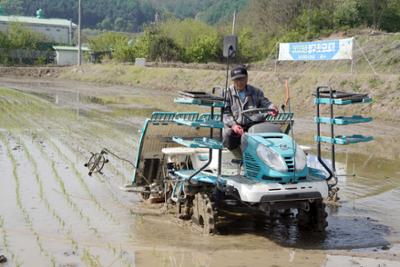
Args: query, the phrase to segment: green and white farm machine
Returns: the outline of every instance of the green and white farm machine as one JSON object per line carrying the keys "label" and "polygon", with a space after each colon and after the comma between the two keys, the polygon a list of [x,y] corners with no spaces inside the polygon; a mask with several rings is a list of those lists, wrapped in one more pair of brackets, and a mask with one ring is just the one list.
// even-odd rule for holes
{"label": "green and white farm machine", "polygon": [[[337,176],[335,166],[335,145],[370,141],[373,138],[359,135],[334,136],[334,125],[343,125],[368,122],[373,119],[360,116],[334,117],[333,106],[371,102],[370,98],[366,95],[339,92],[326,87],[318,87],[315,94],[317,134],[315,138],[317,145],[317,157],[320,167],[316,168],[310,167],[308,156],[303,147],[297,144],[290,132],[293,125],[293,112],[282,112],[276,117],[267,116],[268,109],[253,109],[244,111],[243,115],[253,118],[255,114],[257,119],[245,134],[240,149],[233,151],[224,148],[221,141],[223,126],[221,115],[224,111],[224,95],[220,96],[199,92],[181,92],[174,102],[187,105],[200,105],[210,109],[209,113],[185,112],[155,112],[144,124],[139,142],[132,184],[144,199],[158,201],[162,200],[176,206],[179,218],[192,221],[201,228],[204,233],[216,233],[219,226],[237,214],[247,214],[255,220],[264,220],[281,215],[296,217],[299,227],[324,232],[327,224],[324,200],[336,194]],[[332,160],[330,165],[321,157],[321,142],[331,143],[332,147]],[[321,136],[321,124],[329,124],[331,131],[331,137]],[[320,113],[320,105],[330,105],[330,117],[323,117]]]}

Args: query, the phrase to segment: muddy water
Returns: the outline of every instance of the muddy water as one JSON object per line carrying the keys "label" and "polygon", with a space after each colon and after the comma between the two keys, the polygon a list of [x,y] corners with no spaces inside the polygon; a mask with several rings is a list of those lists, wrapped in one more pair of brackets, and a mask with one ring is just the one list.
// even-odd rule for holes
{"label": "muddy water", "polygon": [[[89,112],[77,114],[73,102],[68,84],[47,82],[45,86],[13,83],[7,80],[7,85],[22,90],[39,93],[45,101],[30,95],[0,90],[0,128],[0,254],[7,255],[8,261],[4,266],[339,266],[379,266],[399,266],[400,218],[398,211],[400,203],[400,171],[396,160],[350,152],[339,154],[339,165],[343,173],[350,175],[340,177],[340,206],[329,207],[329,225],[325,234],[319,234],[299,231],[294,220],[277,218],[272,225],[256,225],[248,218],[237,219],[221,229],[221,234],[216,236],[202,236],[188,223],[182,223],[158,206],[149,207],[141,203],[138,196],[123,192],[118,188],[130,181],[131,167],[112,158],[102,175],[88,176],[83,164],[91,152],[97,152],[105,146],[127,158],[132,157],[143,117],[127,120],[126,116],[110,116],[108,106],[95,106],[91,103],[78,103]],[[77,84],[83,95],[90,96],[111,90],[86,84]],[[52,89],[66,92],[67,100],[59,99],[58,105],[54,104],[55,99],[43,97],[50,94]],[[116,94],[129,94],[129,88],[119,88]],[[400,151],[400,145],[393,143],[390,149]]]}

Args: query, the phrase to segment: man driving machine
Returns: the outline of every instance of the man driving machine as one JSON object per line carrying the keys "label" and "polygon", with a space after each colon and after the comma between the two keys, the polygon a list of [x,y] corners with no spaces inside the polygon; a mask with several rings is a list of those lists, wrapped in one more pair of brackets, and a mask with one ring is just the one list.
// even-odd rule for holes
{"label": "man driving machine", "polygon": [[236,149],[241,144],[241,140],[247,130],[257,121],[262,121],[263,117],[265,120],[265,115],[256,112],[251,116],[245,112],[260,109],[264,109],[267,114],[275,117],[279,114],[279,110],[265,97],[263,91],[248,84],[248,73],[245,66],[241,65],[232,69],[230,74],[233,84],[227,89],[225,111],[223,115],[224,128],[223,135],[223,145],[230,150]]}

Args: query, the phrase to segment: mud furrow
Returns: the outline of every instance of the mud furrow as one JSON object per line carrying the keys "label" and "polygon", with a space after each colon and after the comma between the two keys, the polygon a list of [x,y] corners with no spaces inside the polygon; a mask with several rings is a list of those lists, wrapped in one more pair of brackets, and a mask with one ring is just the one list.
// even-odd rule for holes
{"label": "mud furrow", "polygon": [[[117,249],[112,246],[113,245],[108,244],[107,246],[113,253],[116,257],[116,261],[115,259],[113,260],[114,264],[117,261],[122,262],[124,262],[121,264],[125,266],[129,266],[131,265],[131,261],[129,260],[130,256],[126,257],[126,254],[127,252],[121,249]],[[53,160],[52,164],[52,168],[51,168],[53,172],[56,177],[60,178],[55,170],[55,163]],[[65,192],[66,191],[62,189],[66,187],[62,185],[64,184],[60,184],[61,188],[61,191]],[[25,118],[23,120],[28,123],[32,123],[33,122]],[[86,255],[86,257],[90,254],[87,250],[84,254]],[[22,120],[22,119],[20,118],[14,118],[17,120],[21,122]],[[70,199],[72,198],[68,197],[66,197]],[[42,125],[43,129],[45,128]],[[124,255],[122,258],[121,255]],[[48,155],[47,158],[49,159]],[[60,181],[60,179],[59,178],[59,183]],[[76,208],[76,205],[72,205],[75,206]]]}
{"label": "mud furrow", "polygon": [[[24,205],[22,201],[21,192],[21,180],[20,173],[17,168],[18,163],[10,148],[10,144],[7,139],[4,135],[0,133],[0,138],[5,145],[8,158],[10,162],[12,172],[11,174],[14,179],[15,191],[15,197],[16,205],[21,214],[26,227],[29,229],[30,233],[34,236],[33,240],[35,240],[36,245],[39,251],[39,255],[45,256],[48,260],[46,265],[50,263],[53,266],[55,266],[55,258],[44,248],[43,241],[40,235],[35,228],[32,219],[32,217]],[[44,259],[40,259],[40,257],[36,257],[38,261],[44,263]]]}
{"label": "mud furrow", "polygon": [[57,170],[58,164],[51,157],[55,155],[48,154],[48,152],[44,150],[42,146],[38,147],[40,151],[50,165],[50,169],[53,175],[59,186],[59,188],[63,197],[75,213],[79,215],[79,216],[96,235],[98,232],[98,230],[92,226],[90,218],[86,215],[72,199],[71,195],[67,190],[64,181],[60,175],[59,171]]}
{"label": "mud furrow", "polygon": [[[77,131],[73,129],[76,129],[65,124],[61,124],[57,121],[50,118],[46,121],[47,125],[50,121],[51,127],[45,127],[41,121],[39,121],[29,113],[27,113],[29,119],[24,117],[23,119],[28,125],[33,124],[39,129],[43,129],[47,131],[47,128],[55,129],[60,127],[65,130],[66,135],[71,138],[74,134],[74,140],[89,140],[89,139],[93,140],[93,133],[100,132],[97,130],[93,130],[87,134],[83,131]],[[124,177],[125,181],[131,180],[117,168],[113,166],[112,167],[112,163],[109,165],[113,170],[117,177]],[[104,143],[103,137],[96,135],[96,140],[95,140],[97,148],[101,147],[97,140],[102,140]],[[12,110],[12,113],[18,114],[24,112],[12,107],[8,107]],[[109,190],[111,195],[113,199],[117,199],[113,190]],[[91,142],[87,142],[86,146],[93,143]],[[85,125],[89,125],[89,123],[84,123]],[[91,129],[85,128],[86,131]],[[88,155],[89,153],[87,152],[84,154]],[[20,120],[22,118],[17,118]],[[82,153],[82,151],[79,152]]]}
{"label": "mud furrow", "polygon": [[1,241],[3,245],[4,250],[6,253],[6,254],[11,256],[11,259],[15,266],[21,266],[22,264],[19,257],[10,247],[7,231],[5,229],[4,224],[4,220],[2,216],[0,214],[0,232],[2,237]]}
{"label": "mud furrow", "polygon": [[[40,147],[40,151],[41,151],[43,155],[45,155],[48,161],[51,162],[51,168],[52,172],[58,183],[65,199],[74,210],[79,214],[81,218],[85,220],[88,225],[90,225],[90,219],[85,215],[83,213],[76,204],[72,201],[70,197],[67,193],[65,187],[65,185],[63,181],[55,168],[56,163],[50,159],[49,155],[45,154],[42,147]],[[32,121],[27,119],[28,118],[23,118],[15,116],[13,116],[15,120],[19,120],[21,124],[29,125],[33,122]],[[25,112],[14,109],[9,107],[8,112],[12,114],[17,114],[26,113],[26,110]]]}
{"label": "mud furrow", "polygon": [[27,158],[30,162],[32,165],[34,169],[34,173],[36,183],[39,188],[39,192],[38,195],[40,199],[41,200],[48,211],[58,223],[60,227],[64,230],[65,230],[66,226],[65,220],[63,219],[50,203],[46,195],[44,187],[43,182],[39,174],[39,170],[38,165],[36,161],[31,154],[27,147],[25,143],[25,141],[24,140],[21,144],[23,148],[23,150]]}
{"label": "mud furrow", "polygon": [[[68,156],[64,153],[52,139],[53,138],[48,138],[48,142],[52,147],[64,161],[72,170],[74,174],[74,177],[77,179],[88,196],[90,200],[102,213],[113,222],[119,224],[117,220],[110,211],[103,207],[101,204],[94,195],[90,189],[88,185],[82,177],[81,173],[78,170],[75,166],[74,162],[72,162]],[[64,146],[63,150],[67,149]]]}
{"label": "mud furrow", "polygon": [[[80,216],[72,207],[71,210],[72,213],[68,215],[68,213],[64,206],[60,206],[60,201],[55,201],[53,202],[59,204],[55,209],[62,210],[64,215],[69,219],[65,219],[66,227],[67,229],[65,234],[68,240],[70,240],[73,251],[79,252],[78,254],[81,260],[86,263],[91,261],[88,259],[95,259],[99,257],[95,254],[102,256],[100,258],[106,262],[111,261],[112,256],[108,251],[113,252],[106,246],[102,244],[105,242],[100,242],[100,233],[93,235],[93,226],[81,223],[83,219]],[[36,142],[32,142],[30,149],[36,156],[35,159],[42,168],[40,170],[47,170],[46,172],[51,174],[50,177],[41,171],[41,177],[49,177],[46,180],[47,184],[46,188],[47,192],[60,197],[70,207],[69,203],[65,200],[65,196],[59,196],[63,195],[62,191],[54,190],[54,186],[60,188],[59,182],[54,177],[53,169],[50,166],[48,155],[47,155],[41,150]],[[54,180],[54,185],[52,190],[51,181],[49,180]],[[86,232],[88,229],[91,233]]]}
{"label": "mud furrow", "polygon": [[[118,240],[118,242],[128,242],[127,238],[131,238],[130,236],[120,230],[121,227],[120,224],[114,217],[111,213],[107,214],[107,210],[103,207],[102,203],[98,202],[87,183],[83,179],[71,160],[62,150],[68,149],[61,146],[61,148],[56,145],[55,141],[48,140],[50,144],[49,148],[51,147],[59,159],[62,160],[72,169],[73,175],[69,175],[78,177],[79,182],[76,186],[83,187],[85,192],[90,196],[90,201],[98,206],[99,211],[108,215],[110,219],[110,223],[105,224],[102,220],[100,225],[96,226],[96,229],[98,229],[98,233],[97,237],[107,241],[108,240],[107,246],[114,255],[117,254],[117,261],[122,261],[124,265],[131,266],[131,261],[124,259],[127,257],[125,256],[121,259],[119,255],[123,255],[127,254],[127,252],[112,245]],[[93,214],[94,211],[86,210],[86,214],[91,218],[102,218],[101,214]],[[129,213],[124,209],[123,212],[127,214]],[[50,153],[48,150],[47,152],[49,155]]]}
{"label": "mud furrow", "polygon": [[[17,127],[17,125],[21,125],[21,124],[28,125],[34,124],[38,129],[43,129],[44,133],[43,134],[47,133],[47,129],[43,124],[33,117],[29,115],[29,120],[25,115],[22,119],[19,115],[18,117],[12,114],[19,114],[24,112],[16,108],[8,106],[6,109],[6,107],[2,107],[7,114],[9,114],[9,119],[10,117],[12,121],[14,126]],[[112,199],[118,201],[118,198],[113,191],[108,188],[107,188],[109,191],[111,195]],[[69,129],[65,129],[65,133],[69,131]],[[76,134],[76,135],[79,140],[79,135]],[[47,138],[50,135],[46,134]],[[61,125],[61,127],[66,127],[62,125]],[[104,181],[99,181],[102,182]]]}
{"label": "mud furrow", "polygon": [[[123,255],[127,254],[127,252],[117,248],[112,244],[116,240],[120,240],[117,242],[121,242],[125,239],[131,237],[117,229],[121,228],[119,224],[108,224],[106,225],[102,223],[100,224],[100,220],[96,219],[95,221],[99,224],[98,226],[94,227],[92,221],[88,224],[89,230],[95,230],[96,239],[98,239],[106,245],[109,251],[113,253],[117,258],[118,261],[123,261],[124,265],[130,266],[131,262],[129,260],[125,260],[126,256],[124,256],[122,260],[118,255]],[[54,168],[55,164],[54,156],[60,157],[59,151],[54,150],[54,154],[46,148],[40,147],[41,153],[45,155],[47,161],[51,162],[52,166],[52,173],[58,170]],[[91,220],[91,218],[101,218],[101,215],[93,215],[94,210],[87,209],[84,213],[87,219]],[[76,198],[76,196],[69,194],[65,186],[61,188],[61,192],[65,195],[72,201],[72,198]],[[114,233],[111,239],[114,241],[109,240],[111,237],[106,234],[112,232]],[[56,179],[60,182],[61,177],[57,172],[56,174],[60,177]],[[81,186],[78,183],[75,189]],[[36,147],[38,146],[36,142],[34,142]],[[74,189],[74,195],[76,192]],[[128,213],[125,210],[124,213]],[[71,185],[70,181],[68,184]],[[80,206],[85,206],[84,204]],[[89,199],[86,200],[90,201]],[[88,255],[88,253],[85,254]]]}
{"label": "mud furrow", "polygon": [[44,188],[43,181],[39,174],[39,170],[37,161],[33,157],[26,144],[26,140],[23,140],[21,143],[24,153],[30,163],[33,167],[34,171],[35,181],[39,189],[38,195],[40,200],[43,204],[47,210],[58,224],[61,229],[62,230],[58,232],[62,232],[65,238],[65,239],[69,241],[71,245],[71,249],[74,251],[78,251],[77,241],[74,239],[71,228],[68,231],[67,226],[66,219],[61,216],[56,210],[53,206],[48,199]]}

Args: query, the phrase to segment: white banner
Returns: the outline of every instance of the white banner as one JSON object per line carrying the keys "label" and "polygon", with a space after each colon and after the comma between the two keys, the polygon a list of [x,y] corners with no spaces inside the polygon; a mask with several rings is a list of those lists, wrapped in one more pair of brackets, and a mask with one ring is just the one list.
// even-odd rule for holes
{"label": "white banner", "polygon": [[344,60],[346,59],[351,60],[353,55],[352,56],[353,44],[353,38],[346,39],[334,40],[329,40],[312,42],[290,43],[279,43],[279,61],[297,61],[320,60]]}

